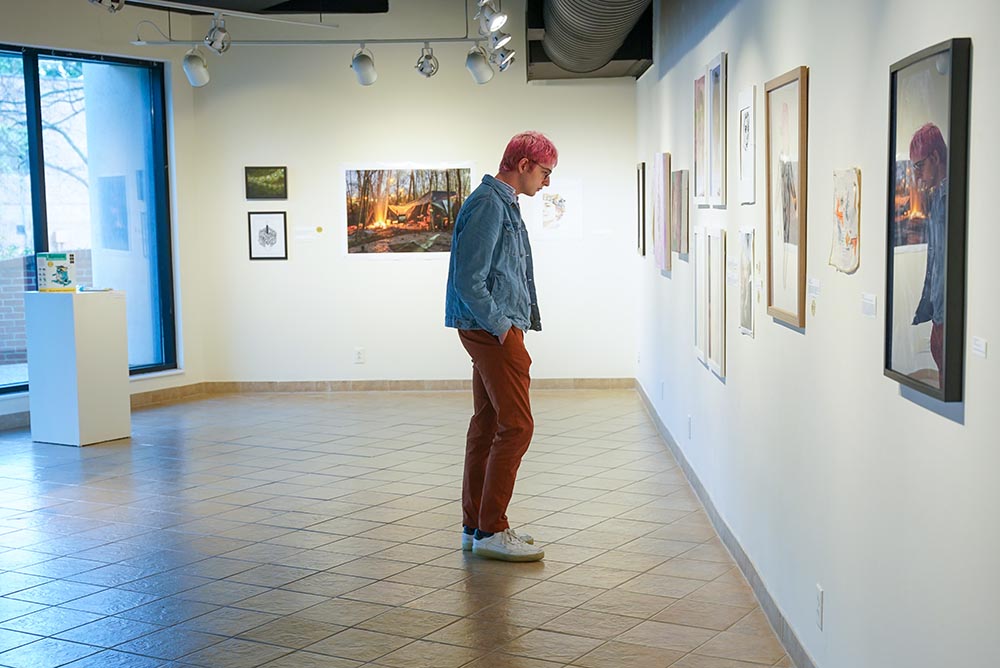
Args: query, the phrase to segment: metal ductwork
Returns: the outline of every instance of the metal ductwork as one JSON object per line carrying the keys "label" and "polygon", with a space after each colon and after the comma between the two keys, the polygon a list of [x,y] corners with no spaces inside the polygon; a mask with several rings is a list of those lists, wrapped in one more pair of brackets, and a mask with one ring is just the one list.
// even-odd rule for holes
{"label": "metal ductwork", "polygon": [[588,73],[602,68],[611,61],[650,4],[652,0],[544,0],[543,15],[545,32],[542,47],[551,61],[563,69],[575,73]]}

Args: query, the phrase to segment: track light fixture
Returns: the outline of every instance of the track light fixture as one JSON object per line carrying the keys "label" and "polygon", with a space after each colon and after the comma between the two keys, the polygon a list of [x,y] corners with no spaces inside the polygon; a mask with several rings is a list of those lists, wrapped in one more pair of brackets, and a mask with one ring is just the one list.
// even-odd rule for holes
{"label": "track light fixture", "polygon": [[212,21],[212,25],[204,40],[204,43],[206,47],[217,54],[225,53],[231,47],[231,36],[225,28],[225,21],[221,14],[216,14]]}
{"label": "track light fixture", "polygon": [[197,88],[202,87],[209,83],[210,77],[206,60],[197,47],[194,47],[187,52],[183,58],[182,65],[184,71],[191,86]]}
{"label": "track light fixture", "polygon": [[489,47],[492,52],[502,48],[508,44],[512,39],[511,35],[501,31],[497,31],[490,34],[488,38]]}
{"label": "track light fixture", "polygon": [[351,68],[355,73],[359,84],[363,86],[368,86],[373,84],[377,79],[377,72],[374,65],[374,58],[370,51],[366,49],[363,42],[352,57]]}
{"label": "track light fixture", "polygon": [[116,13],[122,9],[125,4],[125,0],[89,0],[90,3],[104,7],[112,14]]}
{"label": "track light fixture", "polygon": [[494,71],[490,66],[488,58],[486,53],[481,46],[477,45],[468,52],[466,60],[466,66],[476,84],[481,85],[490,81],[494,75]]}
{"label": "track light fixture", "polygon": [[497,11],[493,4],[493,0],[477,0],[480,9],[474,18],[480,19],[480,30],[481,34],[486,35],[498,30],[504,26],[508,18],[506,13]]}
{"label": "track light fixture", "polygon": [[433,50],[426,41],[421,51],[421,54],[416,63],[415,68],[418,73],[425,78],[429,78],[433,76],[437,73],[439,66],[438,60],[433,54]]}
{"label": "track light fixture", "polygon": [[496,50],[491,56],[490,61],[496,64],[500,72],[505,72],[510,65],[514,61],[515,51],[504,48]]}

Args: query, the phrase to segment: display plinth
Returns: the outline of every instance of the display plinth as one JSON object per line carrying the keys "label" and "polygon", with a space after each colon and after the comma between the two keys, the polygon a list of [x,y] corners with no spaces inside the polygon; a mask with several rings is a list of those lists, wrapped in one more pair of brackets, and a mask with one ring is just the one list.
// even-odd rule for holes
{"label": "display plinth", "polygon": [[101,292],[59,293],[25,293],[31,434],[34,441],[81,446],[131,436],[125,292],[117,291]]}

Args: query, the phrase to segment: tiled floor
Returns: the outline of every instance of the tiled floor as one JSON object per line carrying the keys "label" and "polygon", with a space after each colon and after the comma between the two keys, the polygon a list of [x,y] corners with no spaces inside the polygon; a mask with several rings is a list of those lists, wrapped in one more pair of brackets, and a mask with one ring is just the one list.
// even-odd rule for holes
{"label": "tiled floor", "polygon": [[200,666],[215,668],[351,668],[361,666],[467,668],[740,668],[792,666],[633,391],[535,391],[536,435],[521,470],[510,517],[547,549],[543,563],[512,564],[483,560],[459,550],[461,457],[471,398],[464,392],[242,395],[219,397],[136,412],[131,441],[76,448],[31,443],[27,432],[0,433],[0,665],[14,668]]}

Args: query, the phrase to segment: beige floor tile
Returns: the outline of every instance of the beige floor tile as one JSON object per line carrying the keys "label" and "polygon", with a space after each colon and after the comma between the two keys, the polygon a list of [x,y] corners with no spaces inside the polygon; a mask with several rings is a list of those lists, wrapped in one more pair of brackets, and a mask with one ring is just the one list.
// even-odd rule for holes
{"label": "beige floor tile", "polygon": [[425,595],[437,591],[433,588],[386,581],[381,581],[341,595],[342,598],[394,606],[398,606]]}
{"label": "beige floor tile", "polygon": [[590,560],[585,565],[594,566],[639,572],[645,572],[667,561],[669,557],[657,555],[650,555],[632,552],[626,552],[619,550],[612,550]]}
{"label": "beige floor tile", "polygon": [[640,574],[619,586],[619,589],[636,593],[647,593],[674,598],[682,598],[703,587],[706,583],[700,580],[647,574]]}
{"label": "beige floor tile", "polygon": [[438,590],[404,604],[407,607],[435,612],[465,616],[471,615],[497,602],[498,598],[494,596],[487,596],[448,590]]}
{"label": "beige floor tile", "polygon": [[306,609],[298,613],[298,617],[337,625],[352,626],[392,609],[390,606],[376,604],[339,598],[335,598],[327,602]]}
{"label": "beige floor tile", "polygon": [[367,630],[415,638],[421,638],[462,618],[456,616],[420,610],[404,608],[392,608],[381,614],[358,623],[357,627]]}
{"label": "beige floor tile", "polygon": [[573,567],[551,578],[553,582],[573,584],[610,589],[614,588],[635,577],[637,573],[633,571],[604,568],[585,564]]}
{"label": "beige floor tile", "polygon": [[630,643],[639,644],[684,652],[690,652],[717,635],[717,632],[705,629],[653,621],[645,621],[632,629],[620,635],[617,640]]}
{"label": "beige floor tile", "polygon": [[480,618],[465,618],[454,623],[429,635],[425,639],[431,641],[487,650],[493,650],[528,632],[532,628],[499,623],[493,623]]}
{"label": "beige floor tile", "polygon": [[419,565],[386,578],[386,580],[393,582],[440,588],[448,587],[468,578],[469,574],[460,569],[446,568],[424,565]]}
{"label": "beige floor tile", "polygon": [[441,557],[451,552],[450,549],[435,547],[405,544],[401,544],[379,552],[375,554],[376,558],[421,564],[428,562]]}
{"label": "beige floor tile", "polygon": [[739,661],[723,658],[694,654],[687,654],[670,666],[673,668],[761,668],[761,664]]}
{"label": "beige floor tile", "polygon": [[564,668],[565,664],[539,660],[528,657],[518,656],[500,652],[495,652],[486,655],[468,664],[464,668]]}
{"label": "beige floor tile", "polygon": [[330,571],[341,574],[378,579],[386,578],[411,568],[414,564],[405,562],[393,561],[370,557],[363,557],[335,567]]}
{"label": "beige floor tile", "polygon": [[715,562],[704,561],[675,557],[649,570],[650,574],[708,581],[712,581],[729,571],[732,566]]}
{"label": "beige floor tile", "polygon": [[675,602],[677,599],[668,597],[631,592],[618,589],[612,589],[584,603],[581,607],[590,610],[645,619],[651,617]]}
{"label": "beige floor tile", "polygon": [[544,630],[608,640],[615,637],[640,623],[638,618],[580,609],[574,609],[544,624],[540,628]]}
{"label": "beige floor tile", "polygon": [[411,639],[359,629],[348,629],[305,648],[309,652],[324,654],[361,661],[372,661],[412,642]]}
{"label": "beige floor tile", "polygon": [[772,665],[785,654],[784,649],[773,635],[767,636],[738,633],[727,631],[720,634],[695,650],[697,654]]}
{"label": "beige floor tile", "polygon": [[748,585],[714,582],[709,582],[688,596],[693,600],[752,608],[757,606],[757,601]]}
{"label": "beige floor tile", "polygon": [[716,604],[686,599],[681,599],[652,618],[655,621],[705,628],[720,631],[730,629],[738,621],[744,618],[749,610],[748,608]]}
{"label": "beige floor tile", "polygon": [[539,543],[545,551],[545,557],[547,560],[560,562],[570,564],[580,564],[605,552],[605,549],[601,548],[583,547],[561,543],[546,543],[543,545]]}
{"label": "beige floor tile", "polygon": [[751,611],[731,627],[728,630],[732,632],[769,637],[774,636],[774,632],[767,618],[759,608]]}
{"label": "beige floor tile", "polygon": [[525,600],[552,605],[566,607],[576,607],[601,594],[605,591],[599,588],[570,584],[566,584],[550,581],[546,581],[537,584],[516,594],[511,598],[519,600]]}
{"label": "beige floor tile", "polygon": [[723,547],[714,545],[702,544],[689,550],[683,554],[684,558],[716,562],[733,565],[733,561],[727,550]]}
{"label": "beige floor tile", "polygon": [[574,661],[573,665],[588,668],[666,668],[683,656],[683,652],[615,641],[611,641],[602,645],[593,651]]}
{"label": "beige floor tile", "polygon": [[397,668],[457,668],[466,664],[483,653],[481,650],[420,640],[388,654],[378,659],[378,664]]}
{"label": "beige floor tile", "polygon": [[504,599],[476,613],[472,617],[489,623],[506,624],[517,626],[538,627],[549,621],[570,610],[570,608],[550,605],[523,600]]}
{"label": "beige floor tile", "polygon": [[569,663],[589,652],[603,643],[599,640],[578,636],[538,630],[534,630],[510,642],[502,648],[504,652],[553,662]]}

